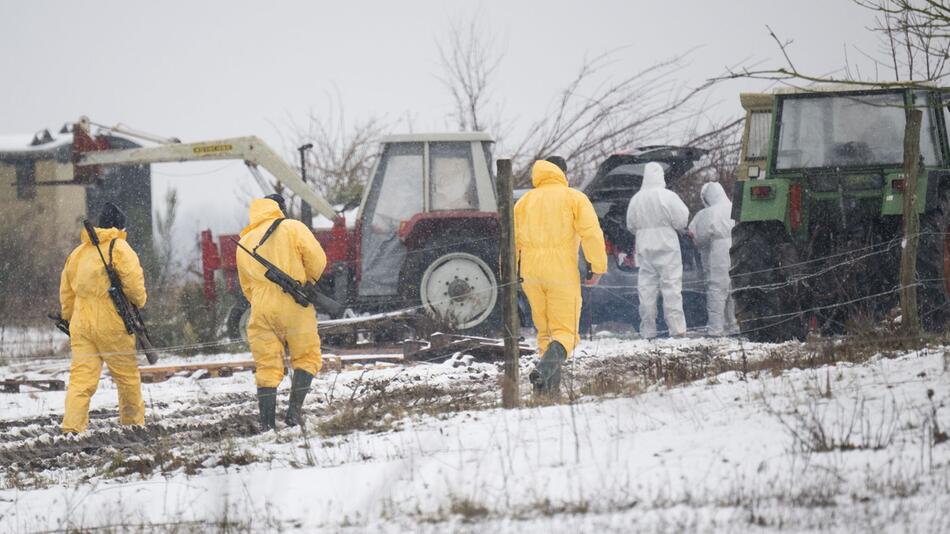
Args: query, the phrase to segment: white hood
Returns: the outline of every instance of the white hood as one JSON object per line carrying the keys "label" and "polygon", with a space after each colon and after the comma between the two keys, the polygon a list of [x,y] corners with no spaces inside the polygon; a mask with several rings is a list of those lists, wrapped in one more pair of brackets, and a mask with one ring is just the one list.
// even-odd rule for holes
{"label": "white hood", "polygon": [[641,189],[662,189],[666,188],[665,176],[662,166],[658,163],[654,162],[646,163]]}
{"label": "white hood", "polygon": [[689,214],[688,208],[676,194],[666,188],[663,168],[659,163],[651,162],[645,166],[643,182],[640,189],[633,197],[628,205],[626,221],[628,230],[635,233],[637,254],[652,251],[679,251],[679,242],[677,231],[686,230]]}
{"label": "white hood", "polygon": [[701,196],[704,206],[708,207],[717,205],[729,201],[723,187],[717,182],[707,182],[702,187],[701,192]]}

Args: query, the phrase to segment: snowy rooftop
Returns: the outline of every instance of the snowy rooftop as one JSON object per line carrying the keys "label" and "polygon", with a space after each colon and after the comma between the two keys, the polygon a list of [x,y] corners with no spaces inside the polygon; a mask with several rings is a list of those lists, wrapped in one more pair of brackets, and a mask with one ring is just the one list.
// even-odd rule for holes
{"label": "snowy rooftop", "polygon": [[44,129],[34,134],[16,134],[0,136],[0,152],[37,152],[48,151],[72,143],[73,138],[72,133],[59,133],[49,130]]}

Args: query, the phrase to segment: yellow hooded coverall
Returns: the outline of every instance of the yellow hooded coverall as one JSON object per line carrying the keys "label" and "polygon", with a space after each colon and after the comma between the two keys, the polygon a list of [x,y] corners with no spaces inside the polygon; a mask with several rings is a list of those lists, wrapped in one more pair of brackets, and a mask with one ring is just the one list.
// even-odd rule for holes
{"label": "yellow hooded coverall", "polygon": [[[107,365],[118,392],[119,414],[120,423],[126,425],[144,425],[144,403],[142,398],[140,376],[135,355],[135,338],[126,331],[124,324],[108,294],[109,282],[102,260],[84,229],[81,234],[81,244],[75,248],[69,256],[61,276],[60,295],[62,317],[70,322],[70,339],[72,358],[62,427],[64,432],[81,432],[87,428],[90,399],[97,389],[103,362]],[[111,261],[122,281],[124,293],[133,305],[140,307],[144,305],[147,297],[142,269],[136,254],[126,241],[126,232],[115,228],[95,228],[103,255],[108,263],[110,243],[115,240]]]}
{"label": "yellow hooded coverall", "polygon": [[606,273],[607,262],[604,238],[597,216],[588,198],[582,193],[569,187],[565,175],[557,165],[540,159],[533,164],[532,181],[534,189],[526,193],[515,205],[514,211],[517,257],[523,282],[522,288],[529,301],[535,326],[538,332],[538,349],[543,354],[552,340],[559,341],[570,354],[579,340],[578,327],[581,305],[580,276],[578,261],[578,245],[582,246],[584,254],[594,273]]}
{"label": "yellow hooded coverall", "polygon": [[[321,348],[315,311],[312,305],[301,307],[275,283],[265,278],[265,268],[245,251],[237,250],[237,265],[241,288],[251,307],[251,314],[247,329],[247,335],[256,367],[256,387],[278,387],[283,377],[283,360],[284,344],[288,344],[292,367],[316,375],[321,367]],[[304,283],[318,280],[324,271],[327,261],[325,253],[311,231],[301,221],[286,219],[256,252],[300,283]],[[284,216],[277,203],[269,199],[255,199],[250,206],[250,223],[241,233],[241,244],[252,251],[256,247],[273,221]]]}

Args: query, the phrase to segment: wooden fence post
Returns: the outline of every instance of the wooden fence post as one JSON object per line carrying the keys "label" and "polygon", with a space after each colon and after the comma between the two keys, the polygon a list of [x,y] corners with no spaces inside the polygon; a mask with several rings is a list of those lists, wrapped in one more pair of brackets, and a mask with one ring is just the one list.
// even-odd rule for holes
{"label": "wooden fence post", "polygon": [[922,116],[920,109],[911,109],[907,113],[903,147],[904,154],[903,165],[904,180],[903,203],[903,243],[900,268],[900,298],[902,317],[902,327],[906,334],[917,335],[920,330],[917,302],[916,273],[916,263],[919,238],[919,220],[917,210],[917,190],[920,149],[919,145]]}
{"label": "wooden fence post", "polygon": [[513,206],[513,182],[511,159],[498,159],[497,164],[496,196],[499,215],[499,261],[500,287],[499,296],[502,300],[504,344],[504,377],[502,381],[502,403],[504,408],[517,408],[520,404],[519,342],[520,326],[517,303],[518,296],[518,275],[516,265]]}

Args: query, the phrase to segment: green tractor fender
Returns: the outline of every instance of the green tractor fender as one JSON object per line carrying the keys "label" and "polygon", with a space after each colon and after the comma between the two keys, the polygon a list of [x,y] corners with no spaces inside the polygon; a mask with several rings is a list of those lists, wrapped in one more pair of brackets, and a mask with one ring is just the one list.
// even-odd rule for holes
{"label": "green tractor fender", "polygon": [[757,180],[736,181],[733,199],[734,199],[732,218],[740,223],[751,222],[779,221],[788,226],[789,202],[791,181],[786,179],[757,179]]}

